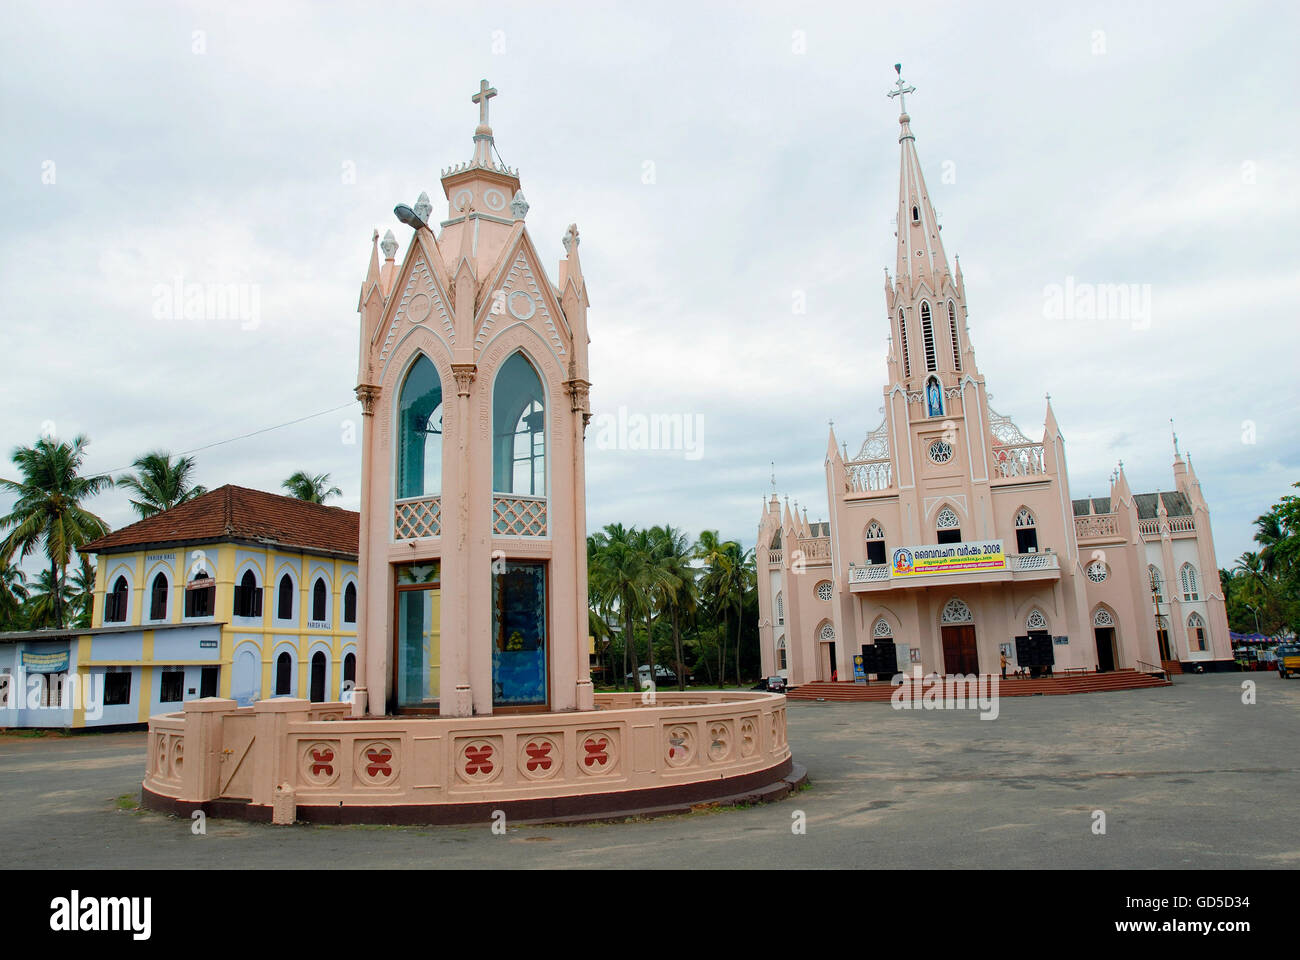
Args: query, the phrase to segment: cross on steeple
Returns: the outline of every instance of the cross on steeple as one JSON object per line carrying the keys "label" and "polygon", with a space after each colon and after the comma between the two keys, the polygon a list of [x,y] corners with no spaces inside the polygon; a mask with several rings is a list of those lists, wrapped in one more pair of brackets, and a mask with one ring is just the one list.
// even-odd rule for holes
{"label": "cross on steeple", "polygon": [[900,114],[904,115],[907,113],[905,103],[905,95],[916,92],[915,87],[905,82],[901,77],[901,64],[895,64],[896,73],[898,73],[898,78],[895,84],[896,89],[890,91],[886,94],[891,98],[898,97],[900,105]]}
{"label": "cross on steeple", "polygon": [[487,126],[488,122],[489,102],[490,98],[495,97],[498,93],[496,89],[490,86],[486,79],[481,79],[480,91],[472,96],[472,102],[479,105],[480,113],[480,125]]}

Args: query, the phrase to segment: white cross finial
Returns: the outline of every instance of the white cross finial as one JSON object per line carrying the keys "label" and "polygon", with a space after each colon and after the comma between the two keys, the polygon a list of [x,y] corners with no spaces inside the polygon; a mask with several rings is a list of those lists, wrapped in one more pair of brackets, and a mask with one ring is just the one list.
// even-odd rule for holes
{"label": "white cross finial", "polygon": [[895,64],[895,68],[898,75],[895,85],[896,89],[890,91],[886,94],[891,98],[898,97],[900,105],[900,114],[904,115],[907,113],[905,103],[905,94],[915,93],[916,87],[906,83],[901,77],[901,64]]}
{"label": "white cross finial", "polygon": [[488,126],[489,99],[497,95],[497,90],[489,85],[489,83],[486,79],[482,79],[479,92],[472,96],[472,102],[479,105],[480,113],[480,125]]}

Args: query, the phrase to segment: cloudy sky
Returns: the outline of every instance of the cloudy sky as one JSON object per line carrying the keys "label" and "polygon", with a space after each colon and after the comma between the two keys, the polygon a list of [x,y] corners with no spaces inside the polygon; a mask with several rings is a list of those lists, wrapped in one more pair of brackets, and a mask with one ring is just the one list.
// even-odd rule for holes
{"label": "cloudy sky", "polygon": [[[409,238],[390,211],[426,189],[440,206],[439,170],[469,157],[477,110],[468,100],[484,76],[499,90],[491,115],[501,157],[521,171],[533,237],[554,271],[565,225],[578,222],[589,289],[594,412],[681,414],[700,419],[700,453],[589,449],[589,527],[613,521],[715,529],[751,544],[773,460],[778,489],[825,517],[824,456],[829,418],[852,450],[879,421],[887,331],[882,268],[892,267],[898,155],[893,63],[918,90],[907,104],[948,252],[963,257],[973,342],[996,408],[1038,438],[1048,390],[1065,436],[1073,496],[1103,495],[1119,459],[1137,491],[1172,487],[1170,416],[1204,483],[1221,566],[1250,546],[1250,522],[1299,479],[1297,352],[1300,68],[1293,51],[1300,18],[1289,4],[1054,4],[526,3],[310,4],[230,3],[8,3],[0,17],[0,283],[4,356],[0,451],[33,442],[43,430],[91,437],[89,470],[117,472],[147,448],[187,451],[327,410],[321,417],[197,452],[200,482],[275,489],[295,469],[330,473],[353,508],[359,495],[356,385],[357,299],[374,227]],[[1052,315],[1046,291],[1067,284],[1130,284],[1151,306],[1135,315]],[[189,318],[166,303],[177,284],[234,285],[246,296],[244,316]],[[116,527],[132,520],[125,496],[114,491],[94,505]]]}

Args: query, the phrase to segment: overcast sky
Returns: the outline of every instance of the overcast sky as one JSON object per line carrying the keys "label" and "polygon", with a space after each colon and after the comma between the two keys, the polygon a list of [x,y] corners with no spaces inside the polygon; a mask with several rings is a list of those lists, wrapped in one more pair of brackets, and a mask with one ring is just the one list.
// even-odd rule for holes
{"label": "overcast sky", "polygon": [[[554,277],[565,225],[578,222],[589,289],[593,411],[699,416],[700,454],[602,449],[588,437],[588,525],[669,523],[753,542],[773,460],[779,489],[824,518],[827,420],[853,451],[879,421],[887,336],[882,267],[892,269],[898,166],[897,106],[885,96],[902,61],[917,145],[949,253],[963,258],[973,344],[996,409],[1039,438],[1048,390],[1066,440],[1072,496],[1103,496],[1119,459],[1136,491],[1172,488],[1170,416],[1211,506],[1220,566],[1251,547],[1251,521],[1299,480],[1296,302],[1300,301],[1296,14],[1291,4],[993,4],[587,3],[330,5],[227,3],[6,4],[0,16],[0,283],[4,361],[0,475],[11,475],[8,453],[46,430],[90,436],[89,471],[117,471],[149,448],[185,451],[346,404],[325,416],[197,453],[199,482],[275,489],[296,468],[328,473],[357,507],[361,447],[346,442],[356,422],[357,299],[374,227],[410,239],[390,210],[427,190],[444,216],[439,170],[469,158],[477,110],[468,100],[484,76],[498,89],[491,118],[502,159],[520,169],[531,232]],[[1133,316],[1051,316],[1046,291],[1067,284],[1134,284],[1151,309]],[[180,284],[241,284],[256,319],[170,316],[159,291]],[[114,527],[133,520],[125,495],[114,491],[93,505]]]}

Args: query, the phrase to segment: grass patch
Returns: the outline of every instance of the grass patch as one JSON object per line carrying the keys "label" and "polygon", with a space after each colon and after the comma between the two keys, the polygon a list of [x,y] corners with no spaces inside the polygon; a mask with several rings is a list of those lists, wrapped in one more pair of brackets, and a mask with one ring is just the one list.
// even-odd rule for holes
{"label": "grass patch", "polygon": [[139,801],[137,796],[130,793],[118,796],[114,802],[117,809],[121,811],[132,811],[137,809]]}

